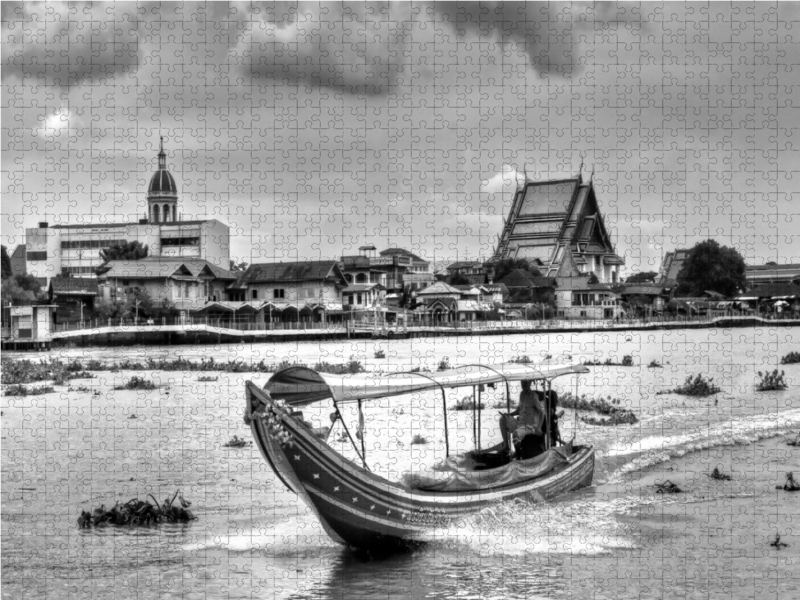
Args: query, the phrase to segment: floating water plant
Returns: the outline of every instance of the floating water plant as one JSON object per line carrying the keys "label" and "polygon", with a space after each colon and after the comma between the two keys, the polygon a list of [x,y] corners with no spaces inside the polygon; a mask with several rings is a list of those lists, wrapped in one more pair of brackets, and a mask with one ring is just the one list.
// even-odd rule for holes
{"label": "floating water plant", "polygon": [[793,492],[800,491],[800,484],[797,483],[793,476],[793,472],[786,472],[786,480],[783,486],[776,486],[776,489],[781,489],[785,491]]}
{"label": "floating water plant", "polygon": [[656,483],[655,485],[657,489],[656,492],[662,494],[669,494],[682,493],[683,491],[679,486],[667,479],[664,483]]}
{"label": "floating water plant", "polygon": [[437,369],[437,371],[444,371],[452,368],[449,362],[449,357],[444,357],[439,363]]}
{"label": "floating water plant", "polygon": [[781,364],[795,364],[800,363],[800,352],[790,352],[790,353],[781,358]]}
{"label": "floating water plant", "polygon": [[30,388],[17,384],[7,386],[4,392],[4,396],[24,396],[42,394],[54,393],[55,389],[51,386],[37,386]]}
{"label": "floating water plant", "polygon": [[716,394],[722,390],[713,383],[714,378],[705,379],[701,374],[697,374],[694,378],[688,375],[683,385],[671,390],[663,390],[655,394],[660,395],[672,393],[696,397],[701,397]]}
{"label": "floating water plant", "polygon": [[596,399],[591,399],[584,395],[577,397],[570,393],[566,393],[557,401],[560,407],[597,412],[612,417],[609,419],[600,419],[593,417],[581,417],[582,421],[588,424],[600,426],[611,426],[627,424],[634,424],[638,422],[638,418],[632,410],[621,408],[622,400],[613,398],[609,395],[607,399],[602,398]]}
{"label": "floating water plant", "polygon": [[763,373],[760,371],[757,373],[761,380],[756,384],[756,391],[775,391],[784,390],[788,387],[784,379],[785,372],[776,369],[771,373],[767,371]]}
{"label": "floating water plant", "polygon": [[[178,489],[172,499],[166,499],[162,505],[151,495],[147,496],[152,499],[153,504],[146,500],[133,499],[124,504],[116,504],[108,511],[103,504],[91,512],[83,511],[78,519],[78,527],[85,528],[108,525],[131,526],[144,526],[155,525],[165,522],[187,522],[197,519],[188,508],[192,503],[185,500]],[[176,499],[180,502],[178,506],[174,504]]]}
{"label": "floating water plant", "polygon": [[602,362],[598,360],[591,360],[584,363],[587,366],[620,366],[629,367],[634,366],[633,358],[632,355],[625,355],[621,362],[617,362],[610,358]]}
{"label": "floating water plant", "polygon": [[313,369],[320,372],[335,374],[352,374],[364,372],[366,370],[362,363],[351,356],[349,361],[346,363],[330,363],[323,361],[318,362],[314,365]]}
{"label": "floating water plant", "polygon": [[531,358],[529,356],[525,355],[520,355],[509,360],[509,363],[522,364],[529,364],[533,362]]}
{"label": "floating water plant", "polygon": [[710,477],[716,480],[726,481],[730,481],[732,479],[731,476],[723,473],[719,470],[719,467],[716,467],[710,475]]}
{"label": "floating water plant", "polygon": [[656,360],[652,360],[648,365],[647,369],[648,368],[662,368],[662,365],[658,362]]}
{"label": "floating water plant", "polygon": [[776,533],[776,536],[774,540],[770,542],[770,546],[780,550],[789,546],[785,543],[781,541],[781,537],[779,533]]}
{"label": "floating water plant", "polygon": [[115,386],[114,390],[152,390],[158,387],[152,382],[142,377],[137,376],[133,376],[124,384],[119,386]]}
{"label": "floating water plant", "polygon": [[386,358],[386,354],[385,354],[384,350],[380,349],[374,353],[374,358],[377,359],[382,359]]}
{"label": "floating water plant", "polygon": [[198,377],[197,381],[200,382],[216,382],[220,379],[219,378],[218,376],[202,375]]}
{"label": "floating water plant", "polygon": [[486,408],[483,402],[476,404],[472,396],[465,396],[453,406],[452,410],[461,411],[468,410],[472,410],[476,408],[482,409]]}
{"label": "floating water plant", "polygon": [[234,435],[229,442],[228,442],[222,446],[224,447],[239,448],[248,446],[252,445],[252,441],[248,441],[238,437],[237,435]]}
{"label": "floating water plant", "polygon": [[415,434],[411,442],[412,445],[420,445],[427,444],[428,440],[424,437],[418,434]]}

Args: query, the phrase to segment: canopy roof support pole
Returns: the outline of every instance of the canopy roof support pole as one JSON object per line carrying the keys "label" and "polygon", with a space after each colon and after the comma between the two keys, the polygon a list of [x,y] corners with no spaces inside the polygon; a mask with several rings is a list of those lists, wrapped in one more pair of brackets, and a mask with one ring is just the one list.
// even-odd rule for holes
{"label": "canopy roof support pole", "polygon": [[441,387],[442,395],[442,399],[444,423],[445,439],[446,453],[446,457],[449,457],[449,438],[447,418],[446,393],[444,387]]}
{"label": "canopy roof support pole", "polygon": [[547,426],[546,445],[546,449],[550,449],[552,446],[552,430],[553,424],[551,420],[551,396],[552,382],[546,379],[543,383],[543,388],[545,388],[545,414]]}
{"label": "canopy roof support pole", "polygon": [[359,422],[359,434],[361,445],[361,449],[362,459],[366,468],[365,434],[365,422],[361,399],[358,400]]}
{"label": "canopy roof support pole", "polygon": [[476,450],[480,450],[481,444],[481,407],[482,391],[483,384],[478,385],[477,406],[477,441]]}
{"label": "canopy roof support pole", "polygon": [[366,470],[370,470],[365,460],[364,456],[360,453],[358,448],[350,433],[342,414],[339,409],[338,405],[334,400],[334,405],[337,414],[354,449],[361,460],[363,465]]}

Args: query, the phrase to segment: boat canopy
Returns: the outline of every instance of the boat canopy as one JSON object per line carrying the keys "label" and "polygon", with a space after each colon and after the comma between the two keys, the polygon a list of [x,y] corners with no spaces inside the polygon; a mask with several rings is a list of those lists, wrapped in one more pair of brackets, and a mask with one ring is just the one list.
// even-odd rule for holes
{"label": "boat canopy", "polygon": [[304,406],[320,400],[331,399],[338,403],[383,398],[442,388],[450,388],[526,380],[550,380],[565,375],[590,372],[583,364],[569,365],[542,365],[506,363],[490,365],[468,365],[433,373],[366,373],[339,375],[318,372],[310,368],[298,366],[286,368],[274,374],[264,387],[275,400],[281,400],[294,407]]}

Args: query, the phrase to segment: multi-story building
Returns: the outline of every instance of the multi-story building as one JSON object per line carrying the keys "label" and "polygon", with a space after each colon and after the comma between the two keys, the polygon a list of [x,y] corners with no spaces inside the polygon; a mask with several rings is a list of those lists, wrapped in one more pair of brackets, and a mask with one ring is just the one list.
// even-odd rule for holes
{"label": "multi-story building", "polygon": [[163,143],[158,156],[158,168],[151,179],[147,195],[147,216],[134,223],[125,222],[66,225],[39,222],[38,227],[26,229],[25,262],[27,273],[39,277],[44,285],[48,285],[50,278],[60,275],[83,277],[95,277],[97,268],[103,263],[99,252],[116,244],[137,241],[149,247],[149,256],[205,260],[222,269],[228,269],[230,256],[230,232],[228,226],[215,219],[181,221],[178,203],[179,192],[174,178],[167,168]]}
{"label": "multi-story building", "polygon": [[509,258],[524,258],[538,266],[544,276],[562,278],[595,275],[599,282],[616,283],[619,279],[619,267],[625,263],[616,253],[599,208],[592,180],[584,181],[580,174],[573,178],[549,181],[530,181],[526,176],[524,184],[518,184],[493,260]]}
{"label": "multi-story building", "polygon": [[795,263],[781,264],[770,262],[764,265],[752,266],[746,266],[745,276],[748,288],[752,288],[760,285],[771,284],[787,284],[800,279],[800,264]]}

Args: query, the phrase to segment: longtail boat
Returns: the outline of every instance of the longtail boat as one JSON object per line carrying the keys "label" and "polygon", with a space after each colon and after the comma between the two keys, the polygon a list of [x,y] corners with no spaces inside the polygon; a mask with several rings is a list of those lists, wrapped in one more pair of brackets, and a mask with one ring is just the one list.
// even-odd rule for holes
{"label": "longtail boat", "polygon": [[[548,434],[542,454],[522,460],[513,456],[514,444],[479,450],[481,402],[473,403],[473,422],[478,424],[476,450],[459,456],[450,456],[445,402],[447,389],[472,387],[479,392],[504,384],[507,407],[511,410],[510,382],[527,380],[542,388],[542,397],[549,404],[551,381],[558,377],[589,372],[584,365],[550,366],[523,364],[470,365],[433,373],[411,373],[332,375],[296,365],[276,372],[262,388],[247,380],[245,422],[249,425],[259,450],[284,485],[302,499],[314,512],[332,540],[357,548],[369,550],[412,545],[426,539],[426,533],[489,506],[512,498],[549,499],[591,484],[594,470],[594,448],[568,442],[553,446]],[[369,470],[362,435],[360,449],[343,419],[339,407],[348,402],[358,403],[360,428],[363,424],[362,402],[440,389],[445,412],[444,429],[447,458],[432,472],[413,474],[396,483]],[[300,408],[325,400],[333,401],[333,420],[339,419],[362,464],[349,460],[326,443],[328,428],[314,429],[303,418]],[[552,415],[548,405],[545,410],[548,427]]]}

